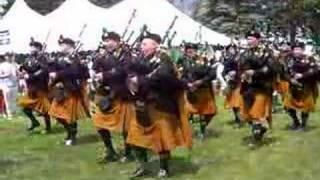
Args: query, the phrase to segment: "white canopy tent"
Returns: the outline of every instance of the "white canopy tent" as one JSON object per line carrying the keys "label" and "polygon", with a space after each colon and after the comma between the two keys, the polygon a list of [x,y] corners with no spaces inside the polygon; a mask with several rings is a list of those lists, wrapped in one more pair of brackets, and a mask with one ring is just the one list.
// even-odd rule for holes
{"label": "white canopy tent", "polygon": [[[135,32],[132,41],[139,33],[141,28],[145,23],[148,27],[148,30],[154,33],[157,33],[163,36],[176,15],[178,18],[172,30],[177,32],[176,38],[174,39],[173,44],[180,44],[183,40],[192,42],[197,41],[207,42],[211,44],[218,44],[225,45],[229,43],[230,39],[224,35],[213,31],[201,25],[188,16],[182,13],[171,4],[165,0],[125,0],[107,9],[99,7],[86,0],[68,0],[50,14],[43,16],[34,11],[28,6],[24,0],[16,0],[16,1],[4,18],[0,22],[0,41],[1,39],[1,31],[9,30],[10,38],[10,43],[7,45],[0,45],[0,53],[8,51],[21,52],[28,52],[29,48],[30,37],[34,37],[38,41],[44,42],[49,31],[51,35],[47,41],[47,51],[55,51],[59,48],[57,41],[60,35],[82,41],[84,50],[92,49],[96,49],[101,39],[102,30],[104,27],[109,31],[116,31],[122,34],[135,8],[136,12],[136,17],[133,21],[129,29],[127,36],[133,31]],[[81,30],[86,24],[86,27],[83,34],[80,39],[78,37]],[[198,34],[201,29],[201,36]]]}
{"label": "white canopy tent", "polygon": [[151,32],[159,34],[163,36],[173,20],[176,15],[178,18],[172,30],[177,32],[177,35],[172,44],[180,44],[183,40],[192,42],[196,41],[200,41],[199,37],[196,39],[196,34],[200,31],[202,42],[206,41],[211,44],[218,44],[225,45],[230,43],[230,39],[224,35],[211,30],[197,22],[177,9],[171,4],[165,0],[124,0],[110,9],[109,12],[112,16],[108,23],[108,29],[113,30],[119,32],[123,31],[129,18],[134,8],[137,10],[136,20],[135,18],[132,29],[137,33],[139,33],[139,29],[145,24],[146,24]]}
{"label": "white canopy tent", "polygon": [[196,35],[201,29],[201,36],[202,42],[208,41],[211,44],[218,44],[225,45],[230,43],[230,39],[224,35],[213,31],[201,25],[188,16],[182,13],[171,4],[165,0],[125,0],[107,9],[99,7],[86,0],[68,0],[54,11],[46,16],[47,23],[53,26],[50,27],[52,33],[48,44],[48,50],[55,50],[58,48],[57,44],[57,40],[60,34],[78,40],[78,36],[83,26],[87,25],[81,38],[81,42],[83,43],[83,49],[95,49],[101,40],[101,34],[104,27],[109,31],[115,31],[121,34],[125,29],[131,16],[133,11],[136,10],[136,18],[134,19],[127,35],[128,36],[132,30],[135,32],[133,40],[139,33],[141,28],[144,24],[148,25],[149,30],[154,33],[158,33],[163,36],[175,16],[178,16],[178,18],[172,32],[177,30],[177,35],[172,44],[180,44],[183,40],[188,41],[200,41],[199,35],[196,40]]}
{"label": "white canopy tent", "polygon": [[0,38],[5,39],[3,38],[8,38],[7,43],[0,45],[0,53],[2,53],[10,51],[22,53],[30,51],[28,46],[31,37],[35,37],[33,38],[40,41],[44,41],[47,33],[47,28],[45,18],[41,15],[34,11],[26,4],[24,0],[16,0],[10,9],[0,22],[0,32],[8,32],[1,36]]}
{"label": "white canopy tent", "polygon": [[[107,17],[110,16],[107,9],[99,7],[93,4],[87,0],[68,0],[54,11],[49,14],[45,16],[47,22],[48,22],[51,33],[48,44],[48,50],[57,50],[58,46],[57,41],[60,35],[71,38],[75,40],[79,40],[83,43],[83,49],[95,49],[98,45],[101,38],[102,29],[107,23]],[[83,33],[80,40],[78,37],[80,33],[84,26],[86,26]]]}

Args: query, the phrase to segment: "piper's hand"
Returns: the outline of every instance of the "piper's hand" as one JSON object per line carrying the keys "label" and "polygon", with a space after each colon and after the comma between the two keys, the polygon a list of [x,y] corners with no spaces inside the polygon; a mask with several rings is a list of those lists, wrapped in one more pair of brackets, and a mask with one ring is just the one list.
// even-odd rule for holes
{"label": "piper's hand", "polygon": [[131,94],[135,95],[138,91],[138,77],[136,76],[132,76],[134,77],[130,77],[128,81],[128,86],[129,90],[131,93]]}
{"label": "piper's hand", "polygon": [[203,84],[203,81],[201,80],[197,80],[193,82],[194,87],[195,86],[199,86]]}
{"label": "piper's hand", "polygon": [[52,79],[56,78],[56,73],[55,72],[51,72],[50,74],[49,72],[49,77]]}
{"label": "piper's hand", "polygon": [[230,71],[228,74],[228,75],[230,78],[236,75],[236,71]]}
{"label": "piper's hand", "polygon": [[298,80],[302,78],[304,76],[300,73],[298,73],[294,75],[294,79]]}
{"label": "piper's hand", "polygon": [[103,74],[102,73],[99,73],[95,74],[95,79],[99,81],[101,81],[103,78]]}
{"label": "piper's hand", "polygon": [[196,86],[192,83],[188,83],[187,85],[190,91],[193,92],[196,90]]}
{"label": "piper's hand", "polygon": [[252,69],[245,71],[245,74],[248,76],[253,76],[254,74],[254,70],[250,70]]}
{"label": "piper's hand", "polygon": [[24,76],[24,79],[28,79],[29,77],[29,75],[28,74],[24,74],[23,78]]}
{"label": "piper's hand", "polygon": [[302,85],[296,80],[298,79],[292,78],[291,77],[290,81],[293,85],[300,86]]}

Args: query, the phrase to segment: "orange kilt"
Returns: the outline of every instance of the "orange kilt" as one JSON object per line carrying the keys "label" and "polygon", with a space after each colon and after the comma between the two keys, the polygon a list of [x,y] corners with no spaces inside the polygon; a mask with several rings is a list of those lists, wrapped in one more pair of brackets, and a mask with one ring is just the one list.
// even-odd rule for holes
{"label": "orange kilt", "polygon": [[49,111],[49,115],[53,117],[58,119],[65,120],[68,124],[75,122],[80,119],[87,117],[87,116],[84,105],[85,103],[86,102],[82,103],[81,97],[77,96],[73,94],[70,94],[69,96],[65,98],[62,102],[58,102],[54,99],[51,106]]}
{"label": "orange kilt", "polygon": [[284,106],[288,109],[294,109],[303,112],[311,112],[315,111],[316,100],[318,95],[317,90],[317,88],[313,89],[306,89],[301,96],[302,97],[298,99],[294,98],[290,92],[288,93],[287,94],[284,99]]}
{"label": "orange kilt", "polygon": [[266,120],[271,117],[272,107],[272,99],[271,95],[269,95],[262,93],[255,93],[255,99],[253,105],[250,107],[246,107],[244,98],[241,95],[240,106],[240,113],[243,120],[250,121],[262,121]]}
{"label": "orange kilt", "polygon": [[[112,131],[120,132],[122,131],[124,124],[124,119],[121,117],[123,116],[122,113],[123,113],[122,106],[126,105],[120,101],[122,100],[116,99],[112,102],[112,109],[108,112],[102,112],[98,106],[97,105],[97,110],[94,116],[93,115],[93,120],[94,124],[97,129],[104,129],[114,132]],[[99,101],[99,95],[96,100]]]}
{"label": "orange kilt", "polygon": [[274,86],[275,92],[276,90],[279,94],[284,95],[289,92],[289,82],[287,81],[281,80],[277,82],[276,82]]}
{"label": "orange kilt", "polygon": [[237,89],[230,90],[230,92],[228,92],[225,96],[225,101],[224,106],[226,109],[233,108],[239,108],[240,106],[241,98],[240,91],[240,87],[235,88]]}
{"label": "orange kilt", "polygon": [[217,111],[217,108],[215,102],[215,98],[211,88],[200,88],[193,93],[195,97],[196,101],[195,103],[188,101],[187,105],[188,109],[191,114],[208,115],[215,115]]}
{"label": "orange kilt", "polygon": [[23,108],[29,108],[34,110],[40,113],[41,114],[47,114],[50,108],[50,101],[48,97],[48,92],[44,91],[37,91],[33,97],[28,93],[27,93],[23,96],[21,96],[18,100],[18,105]]}
{"label": "orange kilt", "polygon": [[148,107],[148,111],[150,116],[151,121],[151,125],[147,127],[140,125],[136,117],[135,108],[133,104],[128,104],[128,108],[130,112],[131,116],[129,123],[127,143],[138,147],[142,147],[153,151],[157,153],[166,151],[170,151],[178,147],[184,147],[191,148],[192,144],[192,140],[191,127],[188,120],[189,114],[188,114],[184,98],[181,97],[179,100],[180,118],[173,114],[168,113],[160,111],[156,109],[154,104],[150,104]]}
{"label": "orange kilt", "polygon": [[133,111],[132,110],[133,105],[130,103],[126,101],[121,101],[121,109],[120,118],[122,122],[123,125],[122,130],[123,131],[127,133],[129,129],[130,123],[131,118],[134,116],[135,116],[135,112]]}

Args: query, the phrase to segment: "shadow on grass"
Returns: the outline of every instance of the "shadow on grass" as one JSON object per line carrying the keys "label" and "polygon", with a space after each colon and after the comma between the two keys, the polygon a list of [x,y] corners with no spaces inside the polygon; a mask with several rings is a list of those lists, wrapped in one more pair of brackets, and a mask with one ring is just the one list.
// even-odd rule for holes
{"label": "shadow on grass", "polygon": [[9,170],[15,166],[16,166],[20,163],[16,160],[15,160],[7,158],[3,159],[1,157],[0,162],[0,168],[1,166],[0,171],[0,173],[4,173]]}
{"label": "shadow on grass", "polygon": [[53,127],[51,132],[49,133],[52,134],[60,134],[65,132],[64,128],[60,126],[55,126],[57,127]]}
{"label": "shadow on grass", "polygon": [[206,139],[207,138],[217,138],[222,137],[220,136],[224,133],[220,130],[214,129],[207,129]]}
{"label": "shadow on grass", "polygon": [[310,125],[305,128],[306,129],[300,130],[302,129],[298,130],[292,130],[291,125],[292,124],[289,124],[284,127],[280,129],[282,130],[296,132],[309,132],[314,130],[318,128],[318,127],[314,125]]}
{"label": "shadow on grass", "polygon": [[28,156],[24,158],[5,157],[0,157],[0,174],[4,174],[8,172],[10,172],[11,169],[14,169],[18,167],[16,166],[22,166],[28,163],[31,163],[36,161],[40,161],[42,159],[30,156]]}
{"label": "shadow on grass", "polygon": [[[211,139],[213,138],[217,139],[222,136],[223,132],[220,130],[209,128],[211,129],[207,129],[205,137],[204,141],[205,140]],[[200,137],[200,131],[198,130],[194,130],[193,133],[193,137],[194,139],[198,139],[203,140]]]}
{"label": "shadow on grass", "polygon": [[[175,157],[171,158],[169,166],[170,176],[176,178],[182,175],[186,175],[189,174],[193,175],[197,173],[199,171],[200,167],[198,164],[196,164],[185,158],[179,157]],[[153,160],[147,164],[147,169],[150,174],[145,178],[151,178],[157,176],[159,169],[159,164],[160,164],[159,160]]]}
{"label": "shadow on grass", "polygon": [[65,133],[65,132],[64,128],[60,126],[55,126],[57,127],[52,127],[52,128],[50,132],[46,132],[44,128],[45,127],[41,127],[34,129],[36,130],[31,131],[25,130],[28,134],[29,135],[31,136],[36,135],[55,135]]}
{"label": "shadow on grass", "polygon": [[245,146],[246,146],[254,150],[257,149],[262,148],[262,147],[271,145],[279,141],[279,138],[277,137],[270,137],[266,136],[260,141],[255,140],[252,136],[247,136],[243,138],[242,139],[242,145]]}
{"label": "shadow on grass", "polygon": [[86,135],[80,136],[79,137],[77,141],[77,144],[81,145],[95,143],[100,141],[100,139],[97,134],[90,134]]}

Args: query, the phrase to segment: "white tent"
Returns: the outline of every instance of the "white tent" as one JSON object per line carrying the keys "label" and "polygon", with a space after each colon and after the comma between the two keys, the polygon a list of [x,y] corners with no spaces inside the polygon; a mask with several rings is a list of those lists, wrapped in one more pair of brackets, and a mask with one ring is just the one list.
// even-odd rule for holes
{"label": "white tent", "polygon": [[188,16],[182,13],[171,4],[165,0],[125,0],[108,9],[101,8],[93,4],[87,0],[68,0],[54,11],[46,16],[47,22],[51,25],[52,35],[51,33],[48,50],[57,50],[57,39],[60,34],[78,40],[78,36],[83,26],[86,24],[87,26],[81,38],[81,42],[83,43],[83,49],[95,49],[101,39],[102,28],[105,27],[109,31],[115,31],[121,34],[125,29],[134,9],[137,9],[136,17],[132,23],[132,24],[127,35],[133,30],[136,32],[134,37],[138,35],[141,28],[144,24],[147,24],[150,31],[157,33],[163,36],[175,16],[178,16],[178,18],[172,32],[177,30],[177,35],[172,44],[180,44],[183,40],[188,41],[200,41],[199,35],[197,39],[195,35],[201,31],[201,36],[202,42],[206,41],[212,44],[220,44],[224,45],[229,43],[230,39],[224,35],[213,31],[205,27],[193,20]]}
{"label": "white tent", "polygon": [[[10,38],[10,44],[6,45],[0,45],[0,52],[10,51],[21,52],[28,52],[30,37],[34,37],[37,40],[43,42],[46,38],[49,31],[51,32],[50,36],[47,42],[47,51],[54,51],[58,49],[57,41],[60,34],[72,38],[76,40],[80,40],[83,44],[83,49],[95,49],[98,45],[101,38],[102,28],[105,27],[110,31],[123,32],[134,9],[137,9],[136,17],[133,22],[127,35],[133,30],[135,31],[134,39],[139,33],[141,27],[146,24],[151,32],[157,33],[163,36],[176,15],[178,18],[172,32],[177,30],[177,35],[172,44],[178,44],[182,41],[206,41],[212,44],[220,44],[224,45],[230,42],[229,38],[222,34],[213,31],[192,20],[190,17],[182,13],[171,4],[165,0],[124,0],[112,7],[107,9],[99,7],[86,0],[68,0],[55,10],[46,16],[42,16],[34,11],[26,4],[24,0],[16,0],[13,6],[0,22],[0,41],[1,39],[1,31],[9,30]],[[78,36],[81,30],[84,25],[87,25],[81,38],[81,40]],[[201,28],[201,36],[195,36]]]}
{"label": "white tent", "polygon": [[[97,47],[99,42],[101,38],[102,28],[107,24],[106,19],[109,15],[107,9],[99,7],[93,4],[87,0],[68,0],[54,11],[47,15],[45,17],[50,27],[52,33],[51,34],[49,40],[48,50],[57,50],[58,46],[57,41],[60,35],[71,38],[75,40],[80,40],[83,44],[83,49],[93,49]],[[84,26],[86,26],[81,39],[78,37],[81,31]]]}
{"label": "white tent", "polygon": [[25,2],[24,0],[16,0],[10,9],[0,22],[0,31],[2,32],[6,31],[7,33],[1,37],[0,38],[4,38],[3,36],[9,36],[5,37],[11,40],[5,45],[0,45],[0,54],[8,51],[21,52],[28,52],[30,39],[32,37],[37,40],[44,41],[47,33],[45,18],[41,15],[32,10]]}
{"label": "white tent", "polygon": [[[173,28],[173,31],[177,31],[177,35],[173,43],[178,45],[182,40],[194,42],[202,40],[202,43],[206,41],[212,44],[218,44],[225,45],[230,43],[230,39],[226,36],[222,34],[213,31],[205,27],[193,20],[188,16],[184,14],[176,8],[166,0],[125,0],[109,9],[109,13],[112,14],[112,19],[109,20],[109,24],[108,28],[116,30],[117,32],[121,32],[125,27],[129,17],[133,10],[133,9],[137,9],[137,17],[134,22],[134,26],[133,29],[138,33],[140,28],[145,24],[148,25],[149,30],[154,33],[157,33],[163,36],[173,20],[175,16],[179,16]],[[200,30],[201,32],[200,38],[196,35]]]}

